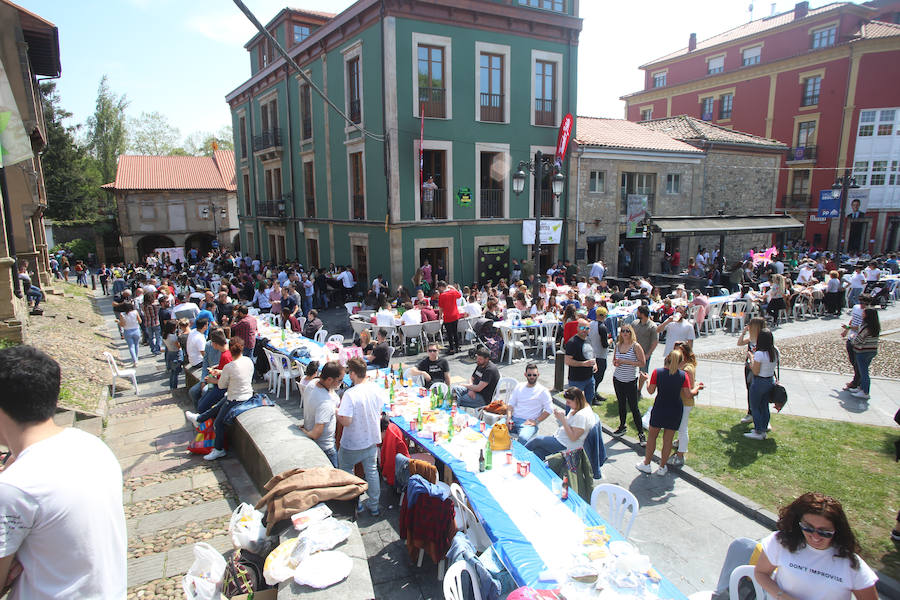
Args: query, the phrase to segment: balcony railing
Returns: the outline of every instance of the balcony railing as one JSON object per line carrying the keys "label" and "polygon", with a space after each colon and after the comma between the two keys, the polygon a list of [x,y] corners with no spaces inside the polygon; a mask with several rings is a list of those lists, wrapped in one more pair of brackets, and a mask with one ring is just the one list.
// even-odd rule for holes
{"label": "balcony railing", "polygon": [[265,201],[257,202],[256,208],[257,216],[262,217],[279,218],[283,218],[287,215],[288,207],[291,201],[291,195],[283,195],[281,197]]}
{"label": "balcony railing", "polygon": [[504,118],[503,109],[503,94],[480,93],[480,118],[482,121],[497,122],[503,122]]}
{"label": "balcony railing", "polygon": [[311,196],[306,196],[305,200],[306,212],[306,216],[309,218],[316,218],[316,207],[315,198]]}
{"label": "balcony railing", "polygon": [[550,191],[545,189],[540,191],[541,201],[541,217],[555,217],[554,206],[554,200],[551,189]]}
{"label": "balcony railing", "polygon": [[423,113],[424,117],[441,118],[446,118],[445,92],[445,88],[427,87],[419,87],[419,101],[423,108]]}
{"label": "balcony railing", "polygon": [[555,116],[556,112],[555,105],[556,103],[554,99],[535,99],[535,125],[556,125]]}
{"label": "balcony railing", "polygon": [[431,199],[429,199],[429,190],[422,190],[422,219],[447,219],[447,206],[446,199],[447,195],[446,190],[442,189],[431,190]]}
{"label": "balcony railing", "polygon": [[482,189],[480,192],[480,218],[503,218],[503,189]]}
{"label": "balcony railing", "polygon": [[268,149],[282,146],[281,137],[281,132],[280,128],[273,128],[268,130],[264,130],[261,134],[253,136],[253,152],[259,152]]}
{"label": "balcony railing", "polygon": [[361,104],[359,100],[353,100],[349,102],[349,117],[352,122],[358,124],[361,122]]}
{"label": "balcony railing", "polygon": [[798,161],[815,161],[817,157],[817,146],[814,145],[810,146],[800,146],[789,149],[787,158],[786,159],[787,162]]}
{"label": "balcony railing", "polygon": [[353,194],[352,199],[352,219],[357,220],[365,220],[365,196],[362,194]]}
{"label": "balcony railing", "polygon": [[810,195],[806,194],[789,194],[783,196],[783,203],[785,208],[809,208],[811,199]]}

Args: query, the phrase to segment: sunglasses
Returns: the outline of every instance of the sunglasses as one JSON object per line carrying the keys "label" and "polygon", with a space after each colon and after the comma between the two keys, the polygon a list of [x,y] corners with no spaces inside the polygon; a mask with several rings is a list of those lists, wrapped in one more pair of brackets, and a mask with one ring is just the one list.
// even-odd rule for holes
{"label": "sunglasses", "polygon": [[526,373],[525,376],[530,378],[532,377],[536,377],[540,376],[536,373]]}
{"label": "sunglasses", "polygon": [[835,535],[835,531],[831,530],[824,530],[813,527],[804,523],[805,522],[799,522],[799,528],[805,533],[810,534],[814,534],[818,536],[823,538],[830,539]]}

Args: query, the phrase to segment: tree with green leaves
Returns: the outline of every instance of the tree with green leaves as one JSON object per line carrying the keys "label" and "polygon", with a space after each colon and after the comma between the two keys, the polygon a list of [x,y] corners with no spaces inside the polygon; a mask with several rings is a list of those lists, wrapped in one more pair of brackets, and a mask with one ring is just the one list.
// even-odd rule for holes
{"label": "tree with green leaves", "polygon": [[179,150],[188,155],[201,156],[211,156],[214,150],[234,150],[232,128],[229,124],[215,133],[200,131],[196,131],[191,134],[185,139],[184,144]]}
{"label": "tree with green leaves", "polygon": [[40,89],[47,140],[47,145],[42,153],[44,180],[48,201],[47,216],[55,220],[93,221],[98,219],[106,201],[106,194],[100,188],[103,182],[96,160],[76,140],[77,126],[68,126],[63,122],[73,115],[62,107],[55,81],[42,81]]}
{"label": "tree with green leaves", "polygon": [[129,103],[124,94],[118,97],[110,89],[107,76],[103,75],[98,90],[95,111],[87,120],[88,130],[87,134],[88,148],[93,157],[97,159],[104,184],[115,181],[118,156],[127,152],[127,129],[125,111]]}
{"label": "tree with green leaves", "polygon": [[176,149],[179,136],[179,129],[171,125],[166,117],[158,111],[152,112],[142,112],[139,118],[129,120],[129,149],[133,154],[162,156],[171,154]]}

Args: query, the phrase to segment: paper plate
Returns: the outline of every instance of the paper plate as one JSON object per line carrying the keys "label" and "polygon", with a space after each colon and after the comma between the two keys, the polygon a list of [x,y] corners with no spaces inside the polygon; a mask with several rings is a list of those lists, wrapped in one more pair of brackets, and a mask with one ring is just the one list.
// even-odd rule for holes
{"label": "paper plate", "polygon": [[624,556],[633,554],[637,551],[629,542],[621,540],[609,542],[609,549],[612,554],[616,556]]}
{"label": "paper plate", "polygon": [[313,554],[301,562],[294,574],[294,581],[301,585],[307,585],[314,588],[321,589],[331,586],[343,580],[350,574],[353,564],[351,558],[342,552],[338,551],[326,551]]}

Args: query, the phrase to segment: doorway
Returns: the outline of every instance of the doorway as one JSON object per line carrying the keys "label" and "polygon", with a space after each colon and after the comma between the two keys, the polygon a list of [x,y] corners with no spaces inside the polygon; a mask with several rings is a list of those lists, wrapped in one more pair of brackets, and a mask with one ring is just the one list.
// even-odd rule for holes
{"label": "doorway", "polygon": [[356,274],[358,289],[364,292],[368,287],[369,278],[367,252],[367,246],[361,245],[352,245],[353,264]]}
{"label": "doorway", "polygon": [[866,235],[867,223],[855,221],[850,223],[847,247],[847,252],[861,252],[866,246]]}
{"label": "doorway", "polygon": [[421,248],[419,251],[419,262],[413,268],[417,269],[423,265],[426,258],[432,267],[432,285],[436,284],[438,279],[445,279],[447,276],[447,269],[449,252],[447,247],[439,247],[435,248]]}

